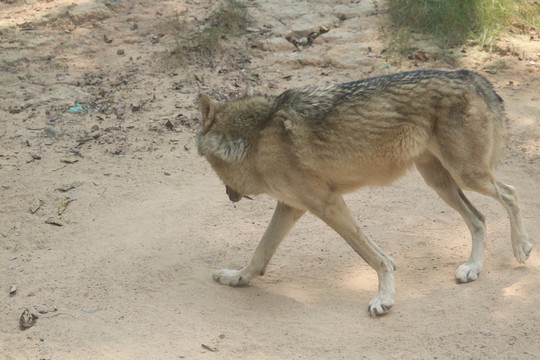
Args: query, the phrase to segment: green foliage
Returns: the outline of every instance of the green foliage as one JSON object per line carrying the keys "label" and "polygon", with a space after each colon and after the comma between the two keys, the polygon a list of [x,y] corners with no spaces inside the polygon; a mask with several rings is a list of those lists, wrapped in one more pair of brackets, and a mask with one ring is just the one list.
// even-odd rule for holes
{"label": "green foliage", "polygon": [[500,34],[511,29],[517,32],[525,32],[538,25],[540,17],[540,2],[533,0],[457,0],[453,1],[441,0],[388,0],[389,10],[392,23],[397,34],[403,33],[403,28],[409,31],[430,34],[443,46],[462,43],[466,41],[471,41],[485,47],[491,47]]}

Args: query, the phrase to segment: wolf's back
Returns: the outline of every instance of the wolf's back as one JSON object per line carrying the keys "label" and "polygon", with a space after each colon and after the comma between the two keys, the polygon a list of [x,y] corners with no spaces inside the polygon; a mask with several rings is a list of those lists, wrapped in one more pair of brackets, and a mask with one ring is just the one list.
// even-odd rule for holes
{"label": "wolf's back", "polygon": [[[358,125],[350,124],[348,134],[357,133],[364,140],[371,129],[399,127],[408,122],[425,128],[421,131],[429,132],[430,127],[435,128],[437,116],[446,116],[452,120],[455,111],[461,112],[464,106],[471,106],[470,100],[478,106],[484,102],[486,111],[479,109],[476,113],[486,117],[493,122],[493,133],[488,136],[492,145],[490,162],[493,166],[500,160],[507,132],[507,119],[504,113],[504,103],[488,80],[479,74],[468,70],[452,71],[425,70],[405,72],[383,76],[375,77],[347,83],[300,88],[286,91],[275,98],[273,105],[273,114],[278,112],[288,119],[286,128],[295,134],[295,129],[308,129],[320,137],[326,137],[325,132],[335,130],[336,123],[342,125],[344,121],[358,122]],[[474,100],[475,96],[480,102]]]}

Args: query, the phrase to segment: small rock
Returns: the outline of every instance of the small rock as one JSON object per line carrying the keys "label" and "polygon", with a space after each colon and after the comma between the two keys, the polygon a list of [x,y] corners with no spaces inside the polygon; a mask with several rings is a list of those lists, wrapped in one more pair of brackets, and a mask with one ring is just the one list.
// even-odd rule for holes
{"label": "small rock", "polygon": [[88,22],[96,22],[107,18],[113,15],[113,13],[104,3],[98,2],[89,2],[85,3],[79,4],[74,4],[69,7],[68,14],[73,23],[77,25]]}
{"label": "small rock", "polygon": [[171,174],[169,171],[165,170],[164,173],[166,176],[170,176]]}
{"label": "small rock", "polygon": [[59,131],[52,127],[48,126],[49,127],[45,127],[44,131],[45,135],[53,139],[57,139],[59,137],[63,135],[63,133]]}
{"label": "small rock", "polygon": [[49,310],[41,306],[37,305],[35,305],[34,308],[36,311],[42,314],[45,314],[49,312]]}
{"label": "small rock", "polygon": [[185,94],[195,94],[196,92],[196,90],[192,88],[182,88],[184,89],[180,89],[180,93]]}
{"label": "small rock", "polygon": [[125,55],[125,51],[122,49],[118,49],[117,51],[117,55],[121,55],[119,56]]}
{"label": "small rock", "polygon": [[62,192],[66,192],[70,190],[81,186],[83,184],[80,182],[74,182],[72,183],[63,185],[59,188],[56,189],[60,191]]}
{"label": "small rock", "polygon": [[305,37],[311,33],[316,32],[322,27],[328,29],[333,28],[335,24],[340,22],[339,18],[335,16],[316,12],[314,12],[302,16],[293,21],[290,25],[290,28],[296,37],[300,38]]}
{"label": "small rock", "polygon": [[115,114],[118,117],[122,117],[120,116],[124,115],[126,104],[122,103],[117,103],[119,104],[114,105],[113,110]]}

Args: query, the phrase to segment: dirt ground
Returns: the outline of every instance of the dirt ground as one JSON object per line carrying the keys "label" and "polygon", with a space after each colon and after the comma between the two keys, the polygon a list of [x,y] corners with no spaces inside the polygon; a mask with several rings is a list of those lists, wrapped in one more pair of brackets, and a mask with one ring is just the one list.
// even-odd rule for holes
{"label": "dirt ground", "polygon": [[[540,358],[540,258],[537,247],[523,266],[513,258],[507,214],[497,202],[473,193],[469,198],[487,217],[488,237],[484,268],[478,282],[455,284],[454,270],[469,257],[470,236],[462,219],[442,202],[414,171],[387,188],[362,189],[346,198],[360,225],[396,262],[396,304],[387,316],[370,319],[366,306],[376,292],[376,275],[339,236],[310,214],[302,218],[277,252],[266,275],[239,289],[220,286],[211,279],[214,269],[239,268],[247,263],[273,212],[274,200],[265,196],[230,204],[222,184],[197,152],[194,138],[198,125],[196,94],[201,91],[220,101],[238,95],[249,82],[259,93],[278,94],[288,88],[354,80],[403,70],[469,68],[487,76],[505,100],[512,127],[504,161],[497,170],[498,178],[517,187],[524,223],[534,243],[540,228],[540,40],[535,33],[508,37],[492,54],[470,47],[456,48],[457,66],[432,56],[426,47],[399,65],[391,64],[379,33],[385,18],[384,3],[372,1],[248,1],[253,20],[247,33],[237,38],[218,56],[180,61],[172,52],[184,27],[204,26],[218,3],[212,0],[169,1],[0,0],[0,359],[534,359]],[[316,38],[311,47],[297,49],[284,38],[291,33],[300,38],[324,25],[331,31]],[[26,308],[39,317],[34,326],[22,331],[18,319]]]}

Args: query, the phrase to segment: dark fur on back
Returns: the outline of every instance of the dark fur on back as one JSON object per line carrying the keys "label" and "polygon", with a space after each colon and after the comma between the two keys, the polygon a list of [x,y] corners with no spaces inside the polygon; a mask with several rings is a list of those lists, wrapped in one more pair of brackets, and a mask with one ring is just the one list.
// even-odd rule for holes
{"label": "dark fur on back", "polygon": [[337,106],[350,102],[366,101],[375,96],[384,96],[388,90],[401,87],[414,88],[421,88],[425,81],[430,81],[436,78],[444,82],[453,83],[461,85],[472,82],[475,86],[475,90],[492,107],[497,104],[498,109],[491,109],[497,112],[503,112],[503,100],[494,90],[490,82],[479,74],[466,70],[450,72],[435,70],[422,70],[398,73],[339,84],[334,84],[315,87],[308,87],[288,90],[277,96],[274,102],[274,107],[276,111],[285,107],[296,112],[300,116],[314,120],[322,119]]}

